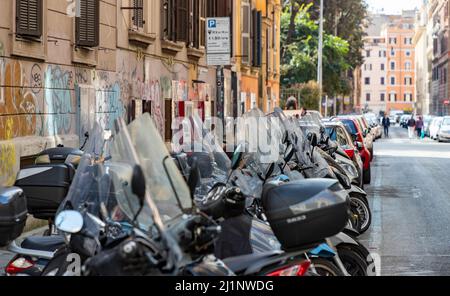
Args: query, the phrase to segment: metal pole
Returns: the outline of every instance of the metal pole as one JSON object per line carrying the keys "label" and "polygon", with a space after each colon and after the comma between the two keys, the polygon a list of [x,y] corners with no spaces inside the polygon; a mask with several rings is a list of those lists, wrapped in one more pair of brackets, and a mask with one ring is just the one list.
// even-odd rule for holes
{"label": "metal pole", "polygon": [[317,72],[318,76],[317,80],[319,87],[319,99],[320,97],[319,110],[321,114],[322,112],[322,106],[323,84],[323,33],[323,18],[324,0],[320,0],[320,11],[319,32],[319,37],[318,58],[318,67]]}

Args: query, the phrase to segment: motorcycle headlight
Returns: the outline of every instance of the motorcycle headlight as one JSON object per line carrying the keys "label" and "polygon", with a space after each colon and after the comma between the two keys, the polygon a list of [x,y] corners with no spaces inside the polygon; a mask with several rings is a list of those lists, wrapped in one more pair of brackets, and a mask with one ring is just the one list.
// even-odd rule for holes
{"label": "motorcycle headlight", "polygon": [[354,165],[349,164],[345,163],[339,163],[341,166],[346,172],[349,177],[353,180],[358,178],[358,173]]}

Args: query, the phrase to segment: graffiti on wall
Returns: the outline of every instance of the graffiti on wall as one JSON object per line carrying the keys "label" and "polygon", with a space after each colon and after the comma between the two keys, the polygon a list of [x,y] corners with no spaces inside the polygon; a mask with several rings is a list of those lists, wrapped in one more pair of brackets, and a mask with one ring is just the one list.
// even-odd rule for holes
{"label": "graffiti on wall", "polygon": [[0,60],[0,83],[1,87],[0,98],[0,123],[0,140],[7,140],[16,137],[21,137],[35,135],[38,131],[38,122],[40,119],[36,96],[30,89],[25,87],[27,84],[25,70],[20,62],[16,61],[7,62],[4,60]]}
{"label": "graffiti on wall", "polygon": [[1,143],[0,146],[0,186],[10,186],[14,184],[16,176],[16,173],[18,169],[18,165],[16,151],[14,143]]}
{"label": "graffiti on wall", "polygon": [[72,104],[72,99],[74,94],[73,85],[73,71],[64,70],[59,66],[48,65],[45,75],[45,102],[46,122],[46,132],[51,136],[62,134],[67,134],[71,131],[72,121],[72,116],[76,114],[73,109]]}

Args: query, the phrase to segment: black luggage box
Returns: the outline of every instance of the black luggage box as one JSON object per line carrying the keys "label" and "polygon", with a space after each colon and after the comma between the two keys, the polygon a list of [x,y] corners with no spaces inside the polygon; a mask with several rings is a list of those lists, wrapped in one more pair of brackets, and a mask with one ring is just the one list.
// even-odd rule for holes
{"label": "black luggage box", "polygon": [[263,193],[263,206],[269,222],[276,236],[280,242],[284,250],[297,250],[321,242],[325,239],[334,236],[343,230],[347,224],[348,220],[349,201],[347,193],[337,180],[325,179],[310,179],[308,180],[302,180],[284,184],[279,186],[269,184],[265,186]]}
{"label": "black luggage box", "polygon": [[62,164],[51,164],[47,165],[39,165],[26,167],[20,171],[19,176],[16,182],[15,186],[22,188],[27,198],[28,210],[31,215],[38,219],[46,220],[53,219],[61,203],[65,198],[68,192],[74,172],[68,165]]}
{"label": "black luggage box", "polygon": [[13,187],[8,188],[0,188],[0,247],[4,247],[21,235],[26,223],[27,215],[27,201],[23,191],[19,188]]}

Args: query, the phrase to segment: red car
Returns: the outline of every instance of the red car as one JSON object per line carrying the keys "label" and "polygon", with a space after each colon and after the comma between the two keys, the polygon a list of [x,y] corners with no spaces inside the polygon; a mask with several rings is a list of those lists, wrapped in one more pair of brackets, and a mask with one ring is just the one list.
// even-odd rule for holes
{"label": "red car", "polygon": [[365,145],[364,142],[363,132],[355,118],[348,117],[340,117],[333,120],[342,122],[344,124],[351,135],[360,153],[363,164],[364,171],[363,174],[364,184],[371,184],[371,159],[372,157],[370,152]]}

